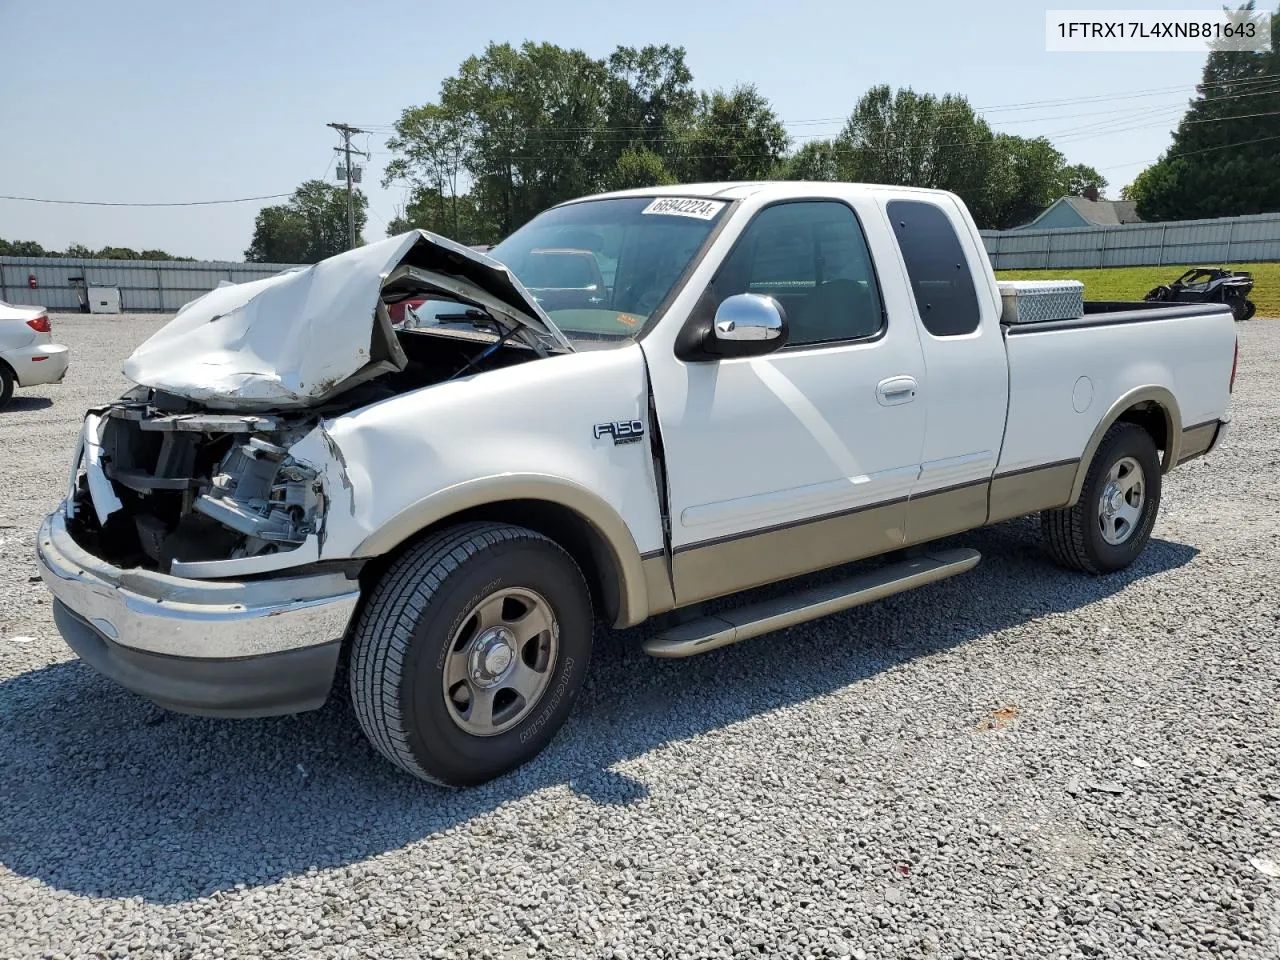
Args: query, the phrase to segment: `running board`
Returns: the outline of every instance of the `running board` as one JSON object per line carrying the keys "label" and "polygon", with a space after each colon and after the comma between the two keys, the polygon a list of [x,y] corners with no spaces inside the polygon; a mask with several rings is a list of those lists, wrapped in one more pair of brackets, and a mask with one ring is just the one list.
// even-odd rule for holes
{"label": "running board", "polygon": [[836,582],[815,587],[782,597],[729,610],[675,626],[645,641],[642,648],[650,656],[665,658],[681,658],[703,653],[747,639],[822,617],[963,573],[975,567],[981,558],[976,550],[960,548],[934,551]]}

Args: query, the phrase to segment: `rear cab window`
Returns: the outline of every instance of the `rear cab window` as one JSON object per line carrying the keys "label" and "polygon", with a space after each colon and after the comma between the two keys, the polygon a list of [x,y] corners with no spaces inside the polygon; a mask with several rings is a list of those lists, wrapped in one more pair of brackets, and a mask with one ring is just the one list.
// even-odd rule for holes
{"label": "rear cab window", "polygon": [[921,321],[928,333],[936,337],[958,336],[973,333],[978,327],[981,313],[971,268],[966,258],[963,246],[947,213],[935,203],[913,200],[890,200],[886,207],[904,262]]}

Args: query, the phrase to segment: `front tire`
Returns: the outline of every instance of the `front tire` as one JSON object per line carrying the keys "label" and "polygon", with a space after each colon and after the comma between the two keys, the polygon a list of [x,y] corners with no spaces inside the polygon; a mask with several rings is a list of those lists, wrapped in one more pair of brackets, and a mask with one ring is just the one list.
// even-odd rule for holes
{"label": "front tire", "polygon": [[1147,545],[1158,513],[1161,494],[1161,478],[1159,454],[1151,435],[1135,423],[1120,422],[1108,429],[1092,461],[1078,501],[1073,507],[1042,511],[1042,530],[1052,555],[1063,566],[1094,574],[1109,573],[1128,567]]}
{"label": "front tire", "polygon": [[350,693],[361,728],[375,748],[407,773],[445,786],[467,786],[485,782],[534,758],[561,728],[583,683],[591,654],[593,623],[588,586],[572,557],[552,541],[526,528],[494,523],[467,523],[426,537],[393,562],[374,587],[357,625],[350,654]]}

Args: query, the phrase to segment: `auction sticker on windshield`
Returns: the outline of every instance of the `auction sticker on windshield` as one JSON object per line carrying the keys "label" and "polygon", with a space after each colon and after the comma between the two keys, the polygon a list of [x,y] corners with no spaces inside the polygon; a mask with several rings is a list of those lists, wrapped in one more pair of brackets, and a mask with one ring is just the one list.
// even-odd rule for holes
{"label": "auction sticker on windshield", "polygon": [[691,198],[665,197],[654,200],[643,210],[642,214],[670,215],[690,217],[703,220],[712,220],[724,206],[724,201]]}

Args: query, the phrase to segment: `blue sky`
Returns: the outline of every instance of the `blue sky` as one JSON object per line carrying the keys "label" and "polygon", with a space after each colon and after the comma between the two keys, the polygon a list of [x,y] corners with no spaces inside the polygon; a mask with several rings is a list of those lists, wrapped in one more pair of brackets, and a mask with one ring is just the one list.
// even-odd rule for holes
{"label": "blue sky", "polygon": [[[126,201],[187,201],[287,193],[303,180],[333,173],[334,120],[386,129],[404,107],[434,99],[441,80],[490,41],[547,41],[604,56],[618,44],[684,44],[697,87],[708,88],[752,81],[770,99],[796,141],[834,133],[861,93],[878,83],[967,96],[998,130],[1051,137],[1073,162],[1090,162],[1111,180],[1111,196],[1163,150],[1198,77],[1205,57],[1192,53],[1051,54],[1044,51],[1044,5],[1012,0],[973,4],[939,0],[899,5],[800,0],[722,4],[649,0],[643,3],[479,2],[224,0],[215,3],[0,0],[0,42],[5,80],[0,103],[0,193],[58,199]],[[0,200],[0,236],[61,248],[73,242],[159,248],[199,258],[240,259],[261,203],[167,209],[73,207]],[[364,181],[373,206],[366,238],[379,238],[402,198],[401,188],[380,189],[386,133],[356,140],[375,152]],[[1128,2],[1124,8],[1208,8],[1214,5]],[[1026,103],[1088,98],[1112,98],[1050,106]]]}

